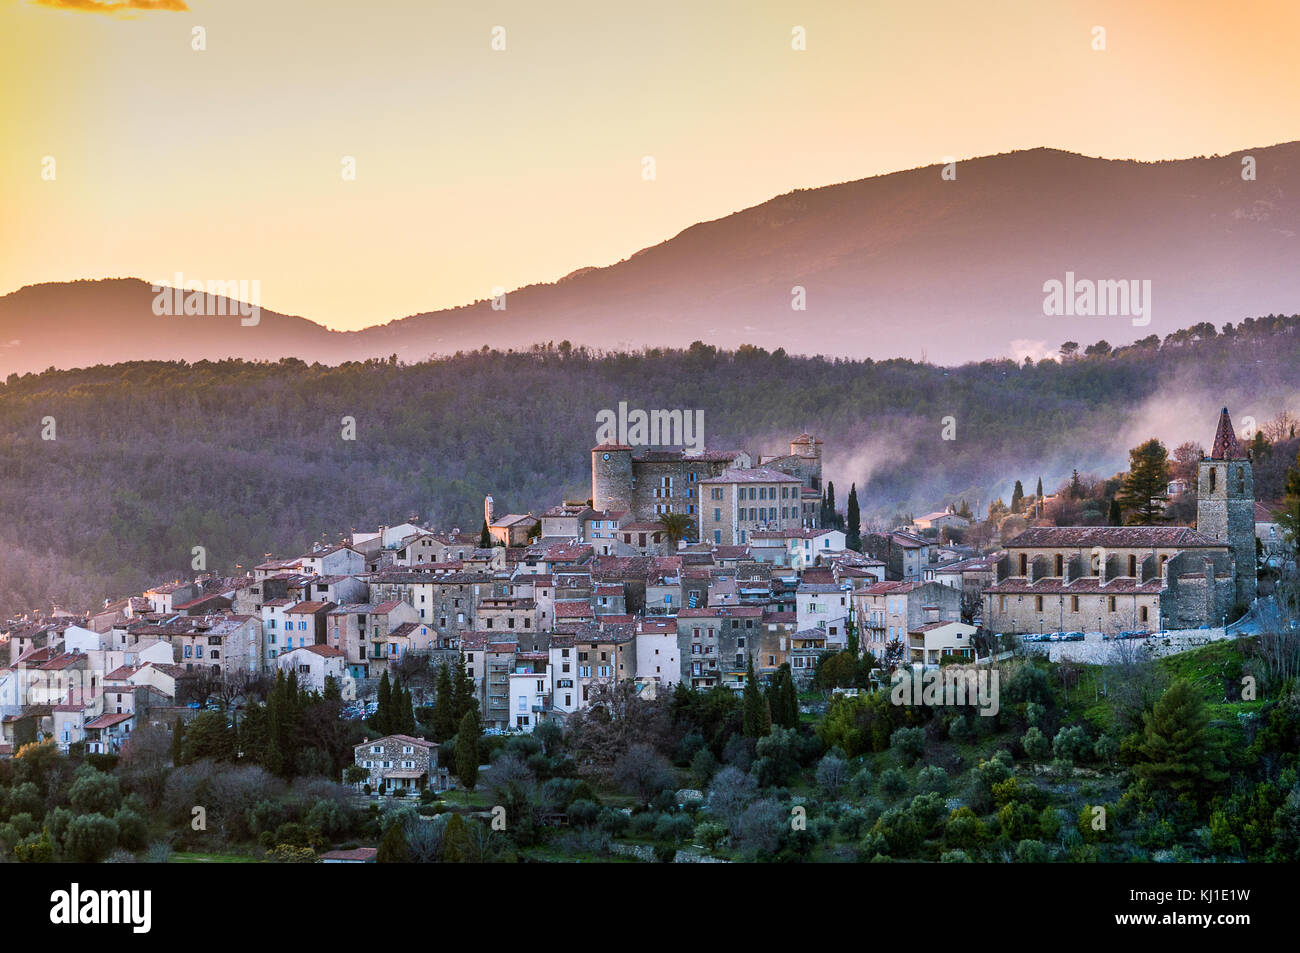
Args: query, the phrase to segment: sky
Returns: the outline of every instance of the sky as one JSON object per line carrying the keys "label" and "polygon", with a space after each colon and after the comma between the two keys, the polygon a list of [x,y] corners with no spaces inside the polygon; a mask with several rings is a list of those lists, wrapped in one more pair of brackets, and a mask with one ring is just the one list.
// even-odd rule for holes
{"label": "sky", "polygon": [[0,295],[37,282],[106,277],[258,281],[262,306],[347,330],[490,297],[495,290],[554,280],[582,267],[612,264],[688,228],[787,192],[957,159],[1044,145],[1107,158],[1165,159],[1226,153],[1300,138],[1300,5],[1293,0],[1055,0],[799,2],[662,0],[652,3],[393,0],[0,0]]}

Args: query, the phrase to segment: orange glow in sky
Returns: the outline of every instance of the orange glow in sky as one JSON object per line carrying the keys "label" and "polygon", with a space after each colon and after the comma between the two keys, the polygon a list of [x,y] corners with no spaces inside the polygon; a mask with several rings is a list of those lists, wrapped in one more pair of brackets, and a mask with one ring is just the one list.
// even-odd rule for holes
{"label": "orange glow in sky", "polygon": [[[112,276],[259,280],[263,306],[347,330],[490,296],[493,289],[556,279],[580,267],[614,263],[699,221],[717,218],[784,192],[959,158],[1046,145],[1091,155],[1151,160],[1227,152],[1300,138],[1300,5],[1291,0],[1099,0],[1090,3],[1035,0],[811,3],[667,0],[650,4],[490,2],[274,0],[187,0],[188,10],[70,10],[68,0],[0,0],[0,294],[36,282]],[[1095,26],[1105,27],[1105,51],[1093,50]],[[791,48],[796,26],[806,33],[806,50]],[[645,156],[654,157],[655,179],[642,178]],[[355,180],[343,177],[345,156],[355,159]],[[505,49],[491,48],[497,26],[504,27]],[[192,48],[199,27],[207,49]]]}

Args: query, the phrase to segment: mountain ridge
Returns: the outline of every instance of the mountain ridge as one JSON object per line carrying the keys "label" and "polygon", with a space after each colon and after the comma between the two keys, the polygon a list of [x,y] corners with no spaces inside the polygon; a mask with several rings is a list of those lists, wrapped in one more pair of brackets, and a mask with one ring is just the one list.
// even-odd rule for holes
{"label": "mountain ridge", "polygon": [[[0,374],[137,359],[299,358],[329,364],[394,354],[407,361],[489,346],[518,348],[570,338],[604,349],[686,345],[696,339],[723,347],[748,343],[800,353],[879,358],[925,354],[946,364],[1024,353],[1049,353],[1063,340],[1123,342],[1197,323],[1294,310],[1300,284],[1300,140],[1216,156],[1154,161],[1094,158],[1045,146],[960,160],[954,182],[941,179],[939,164],[787,192],[728,215],[694,224],[611,265],[578,267],[553,282],[528,284],[505,294],[505,310],[493,310],[490,299],[405,316],[355,331],[334,331],[304,317],[263,309],[256,329],[217,316],[191,320],[152,315],[150,285],[138,279],[86,279],[29,285],[0,298]],[[1148,279],[1154,288],[1151,325],[1133,325],[1122,316],[1064,321],[1043,316],[1043,283],[1068,273],[1095,279]],[[1256,179],[1242,179],[1242,159],[1256,160]],[[797,287],[804,289],[806,311],[792,310]]]}

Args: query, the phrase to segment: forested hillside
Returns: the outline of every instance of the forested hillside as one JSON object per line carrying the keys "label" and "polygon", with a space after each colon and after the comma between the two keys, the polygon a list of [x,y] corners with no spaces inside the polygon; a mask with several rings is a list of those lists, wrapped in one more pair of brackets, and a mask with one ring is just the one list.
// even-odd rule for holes
{"label": "forested hillside", "polygon": [[[1093,346],[1062,362],[990,362],[947,368],[901,360],[878,362],[798,358],[746,346],[727,353],[698,343],[688,349],[598,354],[564,343],[523,352],[480,351],[413,365],[375,360],[332,367],[298,362],[138,363],[8,377],[0,398],[0,616],[57,603],[80,608],[189,571],[192,546],[204,546],[214,572],[248,568],[266,554],[295,555],[316,539],[418,515],[434,527],[479,529],[483,495],[493,494],[500,512],[542,509],[564,497],[587,498],[596,412],[627,400],[629,408],[703,408],[707,445],[775,454],[804,429],[825,440],[826,472],[843,498],[857,482],[865,520],[909,509],[920,513],[960,496],[983,508],[997,494],[1009,499],[1011,482],[1041,477],[1050,491],[1072,470],[1114,474],[1137,440],[1156,435],[1170,447],[1187,438],[1209,443],[1220,405],[1261,422],[1300,405],[1300,316],[1250,319],[1224,333],[1206,325],[1121,350]],[[343,440],[344,417],[355,418],[355,440]],[[955,418],[955,439],[942,439],[946,417]]]}

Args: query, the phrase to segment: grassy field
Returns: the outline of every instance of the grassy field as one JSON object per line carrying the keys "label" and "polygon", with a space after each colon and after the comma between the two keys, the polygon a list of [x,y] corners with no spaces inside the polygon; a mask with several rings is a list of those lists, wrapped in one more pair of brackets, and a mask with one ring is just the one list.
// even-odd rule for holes
{"label": "grassy field", "polygon": [[187,852],[176,852],[169,857],[168,863],[258,863],[258,858],[244,854],[230,854]]}

